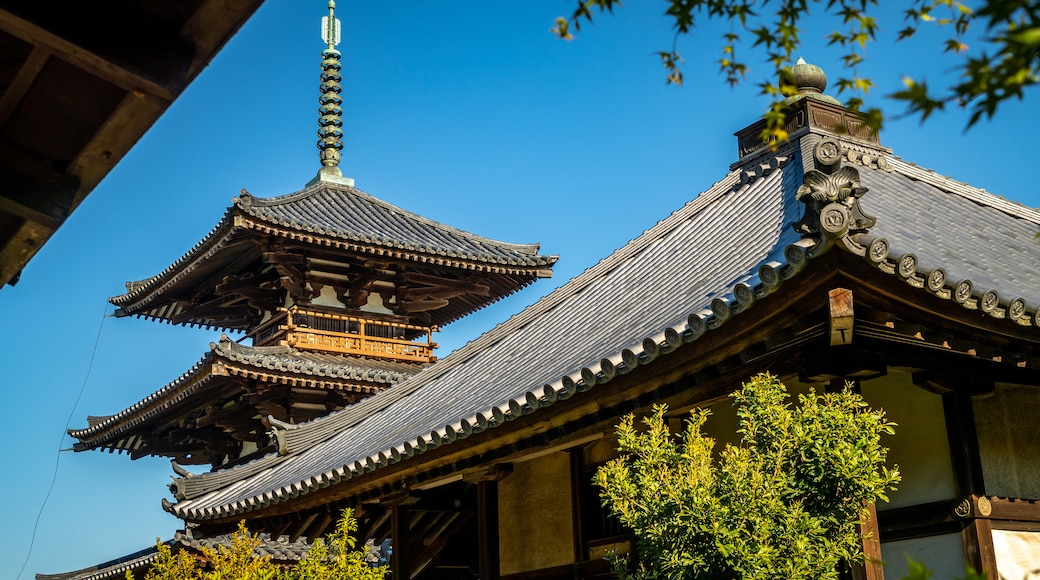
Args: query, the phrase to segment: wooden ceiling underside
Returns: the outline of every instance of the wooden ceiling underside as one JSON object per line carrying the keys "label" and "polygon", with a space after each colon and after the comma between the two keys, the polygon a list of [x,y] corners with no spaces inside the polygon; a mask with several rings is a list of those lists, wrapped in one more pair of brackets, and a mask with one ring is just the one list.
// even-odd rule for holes
{"label": "wooden ceiling underside", "polygon": [[0,0],[0,286],[16,283],[24,266],[86,197],[260,5],[263,0],[187,0],[179,3],[156,0],[103,0],[55,5],[27,0]]}

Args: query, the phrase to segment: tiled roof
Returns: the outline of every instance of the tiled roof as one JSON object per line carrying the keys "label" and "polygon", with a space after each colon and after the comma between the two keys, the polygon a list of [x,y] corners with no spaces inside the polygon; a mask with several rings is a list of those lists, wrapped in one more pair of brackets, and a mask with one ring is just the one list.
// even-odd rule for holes
{"label": "tiled roof", "polygon": [[[70,572],[54,574],[35,574],[36,580],[94,580],[123,579],[128,571],[135,571],[146,568],[151,565],[158,556],[158,549],[154,546],[145,549],[114,560],[79,570]],[[172,542],[166,542],[167,545],[172,545]]]}
{"label": "tiled roof", "polygon": [[[103,580],[124,578],[127,572],[142,570],[152,565],[158,557],[158,549],[153,546],[121,558],[72,572],[53,574],[36,574],[36,580]],[[290,543],[288,535],[272,540],[269,534],[257,534],[260,542],[253,552],[256,557],[270,556],[272,560],[280,562],[295,562],[306,556],[309,546],[303,538]],[[232,535],[222,535],[206,538],[196,539],[183,532],[176,532],[173,540],[164,543],[172,548],[182,547],[197,550],[204,548],[215,550],[219,548],[227,549],[231,547]]]}
{"label": "tiled roof", "polygon": [[557,257],[538,255],[539,244],[511,244],[472,234],[409,212],[378,199],[354,187],[320,181],[299,192],[275,198],[256,198],[244,192],[236,201],[236,205],[248,215],[285,229],[385,248],[392,252],[399,251],[428,255],[423,261],[458,260],[527,268],[551,266]]}
{"label": "tiled roof", "polygon": [[[112,441],[141,423],[169,411],[175,403],[202,391],[214,377],[213,364],[222,363],[224,373],[273,380],[291,380],[295,377],[310,378],[305,382],[312,384],[362,382],[389,386],[410,376],[422,368],[417,364],[379,359],[352,357],[305,351],[297,351],[285,346],[253,347],[241,345],[222,334],[219,343],[210,343],[210,351],[189,370],[157,391],[118,413],[104,417],[88,417],[88,427],[83,429],[69,429],[69,435],[80,440],[76,445],[76,450],[86,450]],[[356,388],[367,393],[375,390]]]}
{"label": "tiled roof", "polygon": [[[423,453],[572,397],[590,396],[584,392],[714,331],[731,317],[753,309],[756,298],[783,290],[783,283],[806,266],[812,241],[800,237],[791,226],[803,216],[803,205],[794,199],[808,162],[804,154],[821,136],[812,134],[778,152],[737,166],[721,181],[651,229],[549,295],[426,370],[380,394],[292,430],[300,443],[285,455],[260,459],[252,472],[236,482],[166,507],[173,514],[189,520],[221,518],[262,508]],[[925,305],[930,298],[958,299],[952,290],[960,280],[972,280],[975,291],[961,305],[981,309],[983,288],[997,290],[1001,301],[988,315],[1008,319],[1009,299],[1021,295],[1028,307],[1023,316],[1004,324],[1040,326],[1035,307],[1040,301],[1040,247],[1032,240],[1040,224],[1040,213],[1008,203],[982,191],[927,172],[875,150],[856,155],[861,146],[852,143],[848,162],[859,169],[863,184],[871,189],[863,199],[864,210],[878,218],[869,235],[885,238],[890,252],[873,260],[880,272],[907,280],[907,295]],[[943,289],[927,289],[935,268],[941,266],[945,273]]]}
{"label": "tiled roof", "polygon": [[326,378],[369,382],[388,385],[396,383],[410,376],[423,367],[419,364],[376,358],[368,358],[324,353],[316,351],[299,351],[287,346],[252,347],[242,345],[229,339],[226,335],[222,335],[219,343],[209,345],[215,354],[227,360],[259,369],[264,369],[284,373],[300,374]]}
{"label": "tiled roof", "polygon": [[[181,312],[169,305],[162,312],[153,312],[147,306],[165,291],[187,281],[206,278],[242,254],[236,233],[242,230],[251,230],[323,246],[472,271],[480,271],[533,278],[550,269],[559,256],[539,255],[539,244],[511,244],[472,234],[423,217],[386,203],[351,186],[320,181],[296,193],[272,198],[257,198],[243,191],[216,226],[184,255],[158,274],[148,279],[126,283],[127,293],[110,298],[110,302],[134,314],[142,314],[167,319]],[[487,301],[492,301],[516,289],[501,289]],[[521,287],[527,282],[515,281],[509,283]]]}
{"label": "tiled roof", "polygon": [[[290,562],[297,561],[305,557],[310,547],[304,538],[289,542],[289,536],[283,535],[273,539],[268,533],[256,534],[260,542],[253,552],[254,556],[259,557],[270,556],[272,560],[282,562]],[[233,534],[227,534],[198,539],[194,538],[189,534],[179,531],[175,534],[173,542],[179,546],[198,550],[205,548],[216,550],[221,548],[228,549],[232,547]]]}

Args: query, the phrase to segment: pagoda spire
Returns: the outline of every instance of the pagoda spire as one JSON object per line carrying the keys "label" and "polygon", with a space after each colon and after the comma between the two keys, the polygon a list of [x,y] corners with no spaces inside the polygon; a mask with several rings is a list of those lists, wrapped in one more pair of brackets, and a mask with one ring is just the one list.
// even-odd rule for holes
{"label": "pagoda spire", "polygon": [[322,66],[319,105],[320,114],[317,146],[320,152],[319,156],[322,166],[318,174],[319,179],[327,177],[342,178],[342,172],[338,166],[340,161],[340,151],[343,147],[342,115],[341,80],[340,52],[335,48],[340,41],[340,22],[335,16],[335,0],[329,0],[328,5],[329,14],[322,18],[322,39],[327,45],[322,54]]}

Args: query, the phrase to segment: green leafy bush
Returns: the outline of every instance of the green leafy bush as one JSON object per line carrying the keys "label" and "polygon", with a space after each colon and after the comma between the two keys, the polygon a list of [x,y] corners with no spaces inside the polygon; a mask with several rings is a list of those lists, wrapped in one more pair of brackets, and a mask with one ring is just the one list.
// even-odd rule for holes
{"label": "green leafy bush", "polygon": [[[255,552],[262,542],[259,536],[250,533],[242,521],[233,537],[230,547],[203,548],[198,556],[186,550],[171,550],[169,546],[159,541],[157,547],[159,552],[157,558],[145,576],[145,580],[382,580],[386,574],[386,568],[371,567],[365,560],[366,549],[358,549],[356,540],[357,522],[350,509],[345,509],[335,530],[325,538],[317,539],[304,557],[291,569],[272,562],[270,555],[256,557]],[[127,571],[127,580],[133,580],[133,575]]]}
{"label": "green leafy bush", "polygon": [[843,562],[863,562],[859,524],[869,504],[883,499],[899,480],[898,470],[885,468],[887,449],[879,443],[882,435],[894,433],[894,424],[886,421],[883,410],[872,410],[851,388],[838,393],[800,395],[797,407],[789,404],[787,388],[772,375],[756,375],[733,395],[742,443],[723,447],[717,461],[713,456],[715,441],[700,432],[710,413],[702,409],[693,412],[680,438],[670,433],[665,420],[666,406],[656,406],[652,415],[643,420],[646,430],[636,429],[633,416],[625,417],[617,428],[620,456],[602,467],[595,475],[604,503],[636,536],[639,562],[615,561],[619,577],[637,579],[686,579],[753,578],[757,580],[836,580]]}

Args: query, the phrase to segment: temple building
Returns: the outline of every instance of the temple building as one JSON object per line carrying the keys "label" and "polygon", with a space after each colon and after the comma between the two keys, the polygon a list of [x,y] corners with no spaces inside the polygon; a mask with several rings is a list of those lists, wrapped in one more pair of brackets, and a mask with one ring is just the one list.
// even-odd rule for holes
{"label": "temple building", "polygon": [[370,398],[307,424],[272,426],[277,451],[219,472],[178,476],[165,507],[201,537],[228,532],[239,520],[270,534],[308,537],[343,506],[360,510],[363,538],[392,536],[395,578],[607,578],[606,552],[631,548],[631,535],[603,513],[590,474],[615,454],[614,427],[627,412],[647,413],[653,403],[667,403],[676,424],[694,407],[712,407],[709,433],[720,442],[734,441],[736,421],[727,395],[754,373],[770,370],[796,392],[854,384],[870,404],[883,408],[900,427],[887,444],[904,480],[866,525],[868,565],[854,571],[857,578],[900,578],[908,553],[944,577],[961,576],[967,563],[995,578],[1021,578],[1023,567],[1039,564],[1040,433],[1031,413],[1040,405],[1040,249],[1035,240],[1040,213],[901,160],[849,110],[824,94],[825,74],[802,62],[793,69],[802,93],[786,107],[789,141],[772,148],[759,142],[762,120],[737,133],[737,159],[721,180],[651,229],[549,295],[454,353]]}
{"label": "temple building", "polygon": [[[856,114],[825,94],[826,75],[802,61],[792,69],[800,92],[785,108],[788,142],[763,144],[761,119],[737,133],[736,160],[715,185],[591,268],[480,337],[435,363],[427,353],[429,332],[548,273],[555,257],[452,230],[372,199],[329,170],[301,192],[265,201],[242,194],[211,234],[167,270],[113,299],[123,314],[246,332],[252,347],[222,338],[196,368],[134,407],[75,432],[79,449],[106,448],[174,456],[176,476],[162,505],[186,525],[181,537],[215,543],[242,522],[281,546],[322,535],[345,506],[359,514],[361,540],[391,538],[393,579],[611,578],[605,554],[632,550],[633,536],[602,510],[591,473],[617,453],[613,430],[622,416],[665,402],[676,425],[694,408],[712,408],[708,433],[721,442],[736,441],[736,419],[727,395],[756,372],[771,371],[796,392],[842,388],[847,381],[900,427],[886,443],[903,476],[899,489],[862,524],[868,563],[850,571],[858,579],[900,578],[908,553],[944,577],[962,576],[966,563],[994,578],[1019,578],[1040,564],[1040,427],[1031,419],[1040,402],[1040,213],[901,160]],[[119,563],[68,579],[100,578]],[[214,469],[194,474],[181,463],[209,463]]]}

